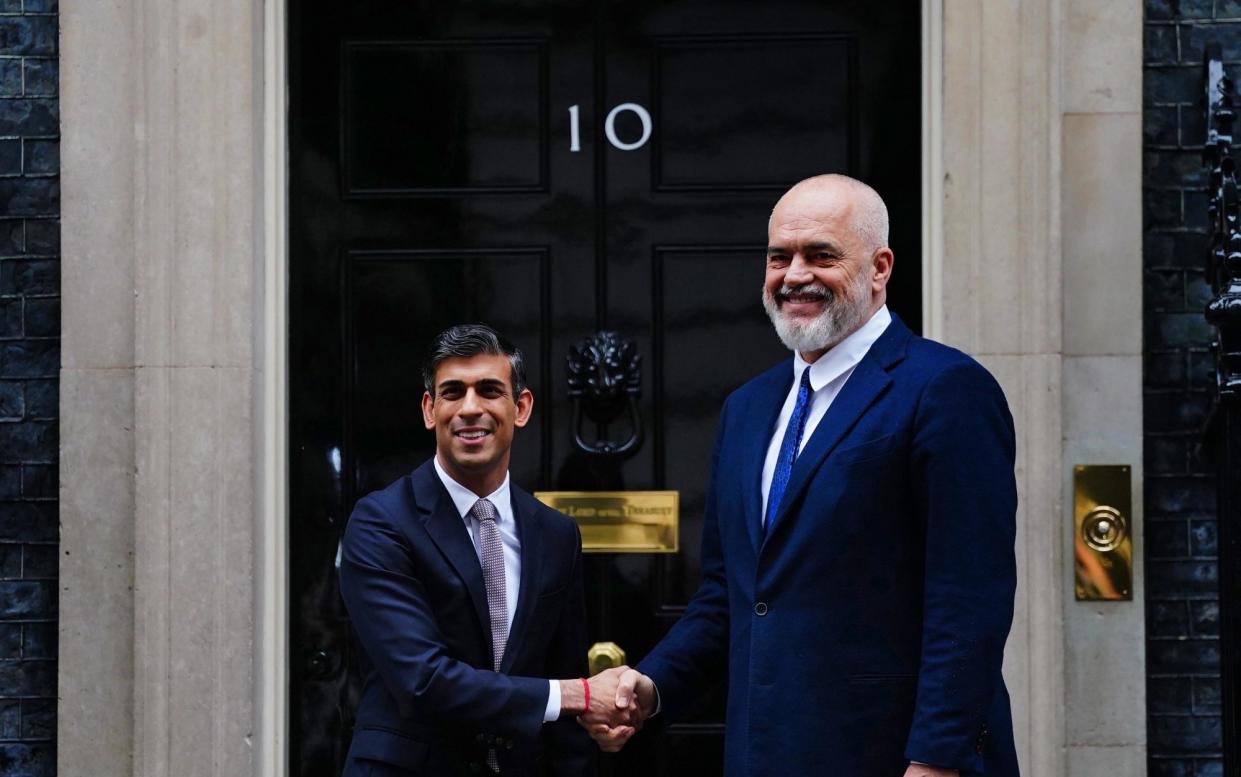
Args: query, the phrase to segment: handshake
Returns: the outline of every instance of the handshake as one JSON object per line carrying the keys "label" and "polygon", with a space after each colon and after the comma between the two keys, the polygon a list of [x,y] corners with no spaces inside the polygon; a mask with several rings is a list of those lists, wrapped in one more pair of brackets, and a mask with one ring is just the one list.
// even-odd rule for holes
{"label": "handshake", "polygon": [[655,686],[650,678],[625,665],[604,670],[587,680],[560,680],[562,712],[576,714],[578,722],[590,735],[604,752],[617,752],[642,727],[646,719],[656,711],[657,695]]}

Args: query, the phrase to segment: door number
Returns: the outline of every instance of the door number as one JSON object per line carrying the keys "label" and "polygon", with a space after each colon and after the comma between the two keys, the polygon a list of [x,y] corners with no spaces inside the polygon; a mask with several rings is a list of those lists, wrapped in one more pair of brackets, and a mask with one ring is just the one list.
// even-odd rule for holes
{"label": "door number", "polygon": [[[605,120],[604,128],[607,139],[615,148],[625,151],[631,151],[639,149],[647,143],[651,136],[653,124],[650,113],[642,106],[636,103],[626,102],[617,105],[611,109]],[[626,111],[634,113],[642,123],[642,133],[639,139],[633,142],[624,142],[616,135],[615,124],[617,116]],[[570,121],[570,152],[580,152],[580,129],[579,106],[573,105],[569,107]]]}

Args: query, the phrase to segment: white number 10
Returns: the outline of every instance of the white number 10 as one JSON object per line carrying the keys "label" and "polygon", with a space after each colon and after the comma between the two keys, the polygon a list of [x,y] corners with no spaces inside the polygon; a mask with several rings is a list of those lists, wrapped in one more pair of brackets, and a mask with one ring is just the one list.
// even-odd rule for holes
{"label": "white number 10", "polygon": [[[637,150],[646,144],[650,138],[653,126],[650,114],[644,107],[636,103],[626,102],[615,106],[607,115],[604,126],[606,138],[615,148],[625,151]],[[621,112],[629,111],[635,114],[642,124],[642,134],[637,141],[630,143],[623,142],[618,137],[615,130],[615,119]],[[573,105],[569,107],[570,121],[570,152],[580,152],[580,130],[579,105]]]}

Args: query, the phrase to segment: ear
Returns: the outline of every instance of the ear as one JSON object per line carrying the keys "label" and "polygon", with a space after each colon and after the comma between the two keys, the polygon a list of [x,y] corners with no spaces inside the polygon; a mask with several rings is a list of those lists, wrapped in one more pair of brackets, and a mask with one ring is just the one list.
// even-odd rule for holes
{"label": "ear", "polygon": [[433,408],[434,400],[429,392],[424,392],[421,404],[423,417],[425,428],[429,430],[434,428],[436,424],[433,413]]}
{"label": "ear", "polygon": [[875,252],[872,263],[872,291],[878,293],[884,291],[893,271],[894,255],[890,248],[884,246]]}
{"label": "ear", "polygon": [[520,393],[516,399],[517,411],[515,422],[515,427],[524,427],[528,422],[532,414],[534,399],[532,392],[528,388],[524,388]]}

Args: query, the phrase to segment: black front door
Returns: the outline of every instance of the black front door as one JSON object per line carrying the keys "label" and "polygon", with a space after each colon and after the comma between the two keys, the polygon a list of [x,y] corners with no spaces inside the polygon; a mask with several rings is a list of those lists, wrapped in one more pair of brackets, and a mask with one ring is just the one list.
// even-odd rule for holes
{"label": "black front door", "polygon": [[[591,640],[613,640],[639,660],[676,619],[700,580],[698,548],[714,424],[728,391],[785,355],[759,305],[767,215],[781,190],[802,177],[829,170],[849,173],[875,184],[890,206],[897,265],[889,304],[915,329],[920,321],[919,3],[772,2],[724,4],[702,0],[636,3],[469,2],[290,0],[290,75],[291,774],[338,775],[360,684],[332,562],[344,524],[356,499],[406,473],[433,454],[433,437],[421,427],[419,362],[432,335],[451,323],[483,320],[511,336],[528,354],[536,420],[516,437],[512,477],[527,490],[674,489],[681,493],[681,551],[675,555],[592,555],[587,565]],[[574,449],[565,371],[566,354],[582,338],[606,327],[634,341],[643,359],[641,410],[646,441],[634,455],[613,463]],[[692,718],[640,736],[603,767],[613,774],[717,775],[721,772],[723,707],[719,688]]]}

